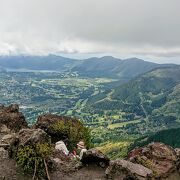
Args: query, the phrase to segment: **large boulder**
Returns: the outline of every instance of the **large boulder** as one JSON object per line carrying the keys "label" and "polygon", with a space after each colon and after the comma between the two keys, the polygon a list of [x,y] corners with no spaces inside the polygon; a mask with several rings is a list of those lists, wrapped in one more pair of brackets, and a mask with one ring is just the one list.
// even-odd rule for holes
{"label": "large boulder", "polygon": [[37,121],[35,125],[34,124],[34,128],[39,128],[43,130],[51,137],[52,143],[56,143],[58,141],[62,140],[68,144],[68,148],[70,151],[74,149],[79,141],[82,140],[84,141],[87,147],[89,146],[90,142],[90,134],[88,130],[78,119],[67,117],[50,114],[46,114],[46,115],[39,116]]}
{"label": "large boulder", "polygon": [[55,115],[53,114],[45,114],[47,115],[43,115],[39,116],[37,121],[34,127],[37,128],[43,129],[46,133],[52,137],[52,141],[55,142],[59,141],[60,140],[64,140],[68,138],[68,132],[63,129],[63,127],[62,126],[62,131],[60,131],[59,132],[58,127],[61,128],[60,125],[64,126],[70,122],[71,122],[74,127],[78,127],[78,123],[79,124],[81,123],[76,119],[68,117]]}
{"label": "large boulder", "polygon": [[[171,178],[175,180],[176,179],[180,179],[180,177],[177,172],[178,171],[177,169],[178,159],[175,150],[169,146],[166,145],[162,143],[153,143],[141,148],[137,148],[130,152],[128,156],[128,159],[132,162],[140,164],[152,170],[155,178],[161,178],[166,179],[166,178],[170,179]],[[173,174],[175,175],[173,178]]]}
{"label": "large boulder", "polygon": [[109,165],[109,161],[110,161],[108,157],[102,153],[102,152],[95,148],[91,149],[90,149],[86,151],[83,155],[81,161],[83,162],[81,163],[88,164],[92,164],[94,163],[102,167],[105,167]]}
{"label": "large boulder", "polygon": [[19,144],[17,145],[22,145],[22,146],[35,144],[39,143],[41,144],[46,143],[50,143],[50,138],[47,134],[46,132],[45,132],[41,129],[24,129],[20,130],[20,131],[18,135],[19,140]]}
{"label": "large boulder", "polygon": [[11,105],[6,107],[1,105],[0,108],[0,130],[3,132],[8,132],[10,130],[14,132],[16,132],[23,128],[27,128],[28,126],[27,121],[26,123],[24,115],[20,112],[19,111],[19,106],[15,104]]}
{"label": "large boulder", "polygon": [[110,161],[109,167],[106,169],[105,173],[108,179],[116,179],[121,180],[130,179],[134,179],[143,180],[148,179],[152,177],[152,170],[149,169],[139,164],[135,164],[129,161],[123,160],[113,160],[115,161]]}

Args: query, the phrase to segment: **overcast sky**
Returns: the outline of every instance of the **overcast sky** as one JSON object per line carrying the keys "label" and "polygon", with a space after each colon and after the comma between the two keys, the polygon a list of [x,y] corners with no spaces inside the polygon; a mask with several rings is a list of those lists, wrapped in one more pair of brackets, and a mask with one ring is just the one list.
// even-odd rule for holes
{"label": "overcast sky", "polygon": [[162,63],[167,62],[180,63],[180,0],[0,0],[0,55],[12,55],[16,54],[39,55],[56,54],[80,58],[94,56],[111,55],[122,58],[131,57],[139,57]]}

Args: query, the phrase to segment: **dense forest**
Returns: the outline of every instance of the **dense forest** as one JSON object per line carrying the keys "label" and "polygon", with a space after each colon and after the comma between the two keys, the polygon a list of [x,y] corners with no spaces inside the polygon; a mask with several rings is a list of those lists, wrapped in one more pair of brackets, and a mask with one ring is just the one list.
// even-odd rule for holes
{"label": "dense forest", "polygon": [[174,129],[169,129],[160,131],[152,135],[148,136],[142,137],[136,140],[135,141],[130,147],[130,150],[136,147],[141,147],[146,145],[152,142],[162,142],[173,147],[174,148],[179,148],[180,146],[180,128],[172,128]]}

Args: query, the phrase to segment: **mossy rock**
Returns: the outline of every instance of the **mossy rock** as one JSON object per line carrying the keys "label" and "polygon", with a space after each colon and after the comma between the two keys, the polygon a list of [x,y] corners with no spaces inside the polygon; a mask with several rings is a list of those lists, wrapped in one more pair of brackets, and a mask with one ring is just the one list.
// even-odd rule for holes
{"label": "mossy rock", "polygon": [[36,128],[40,128],[42,129],[51,137],[52,143],[54,143],[60,140],[62,140],[66,142],[69,150],[71,151],[72,150],[75,148],[77,143],[81,140],[85,141],[86,146],[89,147],[91,139],[90,138],[90,133],[89,129],[82,124],[78,119],[67,117],[49,114],[45,115],[39,116],[37,122],[34,127]]}

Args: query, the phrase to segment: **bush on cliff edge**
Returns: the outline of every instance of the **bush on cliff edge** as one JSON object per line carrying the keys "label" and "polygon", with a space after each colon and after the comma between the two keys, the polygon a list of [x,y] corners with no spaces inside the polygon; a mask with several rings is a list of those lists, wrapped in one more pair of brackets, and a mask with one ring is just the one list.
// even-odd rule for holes
{"label": "bush on cliff edge", "polygon": [[[33,144],[19,147],[16,154],[15,159],[18,165],[27,173],[34,174],[34,176],[39,177],[44,177],[47,175],[45,171],[46,167],[45,168],[45,164],[48,160],[52,152],[52,148],[51,144],[47,143],[42,143],[44,144],[37,143],[39,144]],[[51,169],[51,166],[48,164],[47,163],[48,169]]]}

